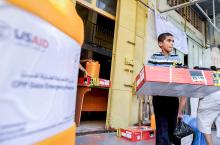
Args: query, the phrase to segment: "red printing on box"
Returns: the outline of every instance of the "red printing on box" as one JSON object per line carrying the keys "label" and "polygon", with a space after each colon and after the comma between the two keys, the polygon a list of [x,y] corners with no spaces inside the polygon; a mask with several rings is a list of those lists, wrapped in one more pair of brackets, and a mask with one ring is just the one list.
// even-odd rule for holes
{"label": "red printing on box", "polygon": [[143,140],[154,139],[155,137],[155,130],[154,130],[147,126],[141,126],[139,127],[130,127],[126,129],[120,129],[121,135],[121,137],[127,139],[131,141],[139,141]]}

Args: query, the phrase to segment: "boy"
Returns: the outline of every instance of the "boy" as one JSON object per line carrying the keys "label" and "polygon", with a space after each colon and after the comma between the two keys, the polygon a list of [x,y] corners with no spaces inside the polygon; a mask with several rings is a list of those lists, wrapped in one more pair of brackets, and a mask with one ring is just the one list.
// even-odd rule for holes
{"label": "boy", "polygon": [[[182,111],[184,107],[186,102],[186,98],[185,97],[181,97],[180,102],[180,106],[178,97],[155,96],[153,96],[153,97],[153,104],[156,122],[156,145],[171,145],[173,137],[173,133],[175,129],[176,125],[177,119],[182,117]],[[177,54],[171,54],[173,47],[174,39],[172,34],[168,33],[164,33],[159,35],[158,40],[158,44],[161,49],[161,52],[153,54],[149,60],[147,65],[156,66],[169,67],[172,65],[182,65],[179,58]]]}
{"label": "boy", "polygon": [[[217,91],[205,97],[200,99],[199,103],[198,112],[198,128],[200,132],[204,133],[204,134],[206,141],[207,145],[213,145],[213,143],[211,131],[212,124],[215,122],[217,129],[217,137],[220,137],[220,100],[220,91]],[[215,71],[217,71],[216,67],[212,66],[211,69]]]}

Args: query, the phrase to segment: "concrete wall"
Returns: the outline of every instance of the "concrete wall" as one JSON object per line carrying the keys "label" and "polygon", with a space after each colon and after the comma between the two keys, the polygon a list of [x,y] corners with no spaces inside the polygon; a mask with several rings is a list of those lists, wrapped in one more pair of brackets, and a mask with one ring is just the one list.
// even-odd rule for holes
{"label": "concrete wall", "polygon": [[[214,47],[212,48],[211,49],[211,59],[212,57],[211,61],[211,65],[214,65],[218,67],[219,69],[220,65],[220,47],[219,49],[220,41],[220,33],[215,30],[211,25],[211,24],[208,23],[207,26],[207,34],[208,44],[211,44],[211,47]],[[220,28],[220,14],[217,14],[216,17],[216,26],[219,30]]]}
{"label": "concrete wall", "polygon": [[[220,44],[220,33],[215,30],[210,23],[207,23],[207,35],[208,43],[211,44]],[[216,26],[219,30],[220,29],[220,13],[216,15]],[[213,19],[212,20],[213,22]]]}

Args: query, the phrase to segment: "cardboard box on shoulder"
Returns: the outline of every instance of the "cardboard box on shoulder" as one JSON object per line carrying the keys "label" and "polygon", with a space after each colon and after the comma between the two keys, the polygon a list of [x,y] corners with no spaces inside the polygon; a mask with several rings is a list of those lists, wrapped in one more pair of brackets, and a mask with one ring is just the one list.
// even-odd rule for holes
{"label": "cardboard box on shoulder", "polygon": [[197,97],[204,97],[210,94],[220,90],[219,84],[220,81],[219,72],[214,71],[202,70],[197,70],[193,69],[165,67],[151,66],[144,66],[144,67],[141,71],[136,78],[136,91],[138,96],[144,95],[161,96],[172,96],[177,97],[175,96]]}

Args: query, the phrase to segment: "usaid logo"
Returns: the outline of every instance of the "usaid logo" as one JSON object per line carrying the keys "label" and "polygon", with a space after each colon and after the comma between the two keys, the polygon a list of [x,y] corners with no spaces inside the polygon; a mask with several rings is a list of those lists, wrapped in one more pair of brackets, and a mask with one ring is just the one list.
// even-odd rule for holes
{"label": "usaid logo", "polygon": [[10,37],[12,30],[10,26],[6,23],[2,21],[0,21],[0,41],[2,41],[6,40]]}
{"label": "usaid logo", "polygon": [[33,48],[44,49],[49,47],[49,41],[37,35],[27,31],[23,30],[22,30],[19,28],[14,28],[10,27],[10,25],[0,20],[0,42],[6,42],[10,37],[15,39],[16,41],[17,39],[17,43],[23,45],[33,47]]}
{"label": "usaid logo", "polygon": [[36,35],[35,35],[30,32],[24,31],[19,29],[15,29],[14,31],[14,35],[15,39],[19,40],[19,41],[24,43],[34,45],[32,46],[37,46],[43,48],[48,48],[49,46],[49,42],[45,39]]}

